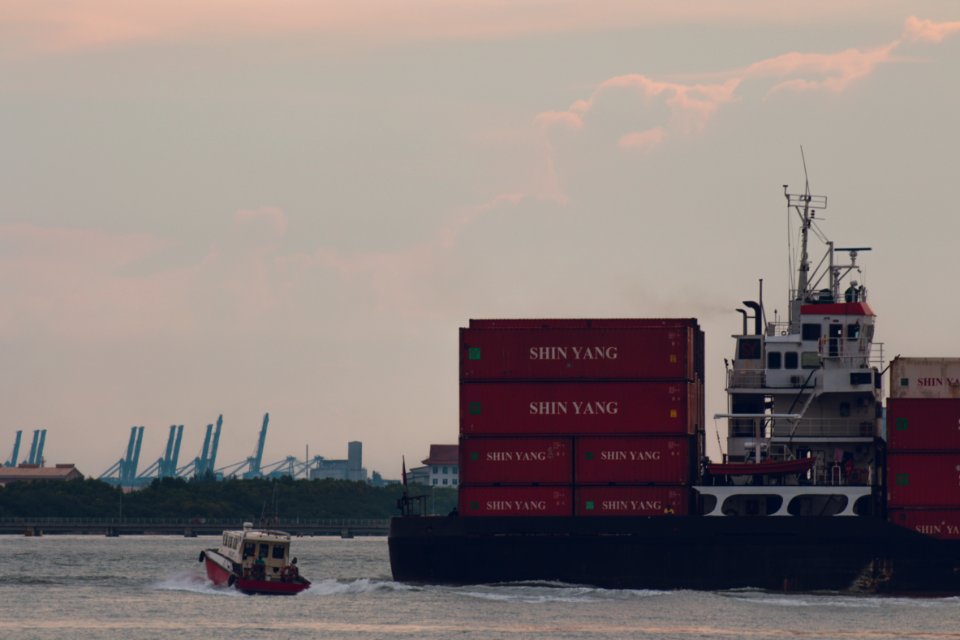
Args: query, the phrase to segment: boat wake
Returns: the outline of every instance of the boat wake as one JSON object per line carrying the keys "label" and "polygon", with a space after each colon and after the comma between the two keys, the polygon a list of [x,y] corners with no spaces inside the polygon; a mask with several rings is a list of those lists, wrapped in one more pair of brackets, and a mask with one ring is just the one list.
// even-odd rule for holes
{"label": "boat wake", "polygon": [[154,588],[162,590],[175,591],[184,591],[216,595],[237,596],[244,595],[232,588],[223,588],[214,586],[206,577],[192,572],[181,572],[170,576],[154,584]]}
{"label": "boat wake", "polygon": [[823,608],[828,607],[862,609],[885,609],[898,606],[916,608],[924,608],[946,606],[955,608],[960,601],[958,596],[923,598],[893,597],[878,595],[849,596],[834,594],[799,594],[795,595],[773,594],[765,592],[729,591],[721,594],[732,599],[757,605],[765,605],[777,607],[812,607]]}
{"label": "boat wake", "polygon": [[571,603],[586,602],[627,600],[665,595],[667,591],[649,590],[622,590],[604,589],[558,582],[517,582],[488,585],[477,585],[466,587],[449,587],[445,589],[463,596],[495,601],[528,603],[567,602]]}
{"label": "boat wake", "polygon": [[343,580],[329,579],[313,582],[310,587],[301,594],[307,596],[322,596],[378,593],[420,591],[421,588],[396,582],[364,578],[353,580]]}

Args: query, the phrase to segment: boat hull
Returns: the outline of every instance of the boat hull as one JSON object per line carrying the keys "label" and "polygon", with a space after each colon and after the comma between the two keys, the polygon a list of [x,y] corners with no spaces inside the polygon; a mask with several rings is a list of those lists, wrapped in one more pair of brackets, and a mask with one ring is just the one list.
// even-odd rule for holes
{"label": "boat hull", "polygon": [[557,581],[608,588],[713,590],[739,588],[799,591],[830,590],[834,591],[960,593],[960,542],[936,540],[873,517],[676,517],[571,518],[567,517],[394,517],[388,538],[393,578],[403,582],[435,584],[468,584],[525,581]]}
{"label": "boat hull", "polygon": [[309,587],[311,582],[301,577],[286,581],[264,580],[245,578],[235,570],[231,561],[214,550],[205,550],[201,555],[201,559],[204,563],[208,579],[216,586],[232,587],[244,593],[252,595],[296,595]]}

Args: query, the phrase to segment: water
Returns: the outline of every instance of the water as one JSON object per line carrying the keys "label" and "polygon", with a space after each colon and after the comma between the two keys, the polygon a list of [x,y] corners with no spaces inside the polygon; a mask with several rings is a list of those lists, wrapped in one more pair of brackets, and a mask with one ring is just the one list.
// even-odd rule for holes
{"label": "water", "polygon": [[534,639],[640,638],[647,639],[733,638],[777,638],[960,639],[960,598],[898,598],[766,593],[757,591],[707,592],[618,591],[559,584],[522,584],[458,587],[412,586],[391,582],[385,538],[296,538],[292,547],[304,575],[313,580],[313,587],[297,597],[246,596],[230,589],[213,588],[205,579],[197,558],[200,548],[216,545],[217,538],[58,536],[34,537],[0,537],[0,639],[196,639],[299,638]]}

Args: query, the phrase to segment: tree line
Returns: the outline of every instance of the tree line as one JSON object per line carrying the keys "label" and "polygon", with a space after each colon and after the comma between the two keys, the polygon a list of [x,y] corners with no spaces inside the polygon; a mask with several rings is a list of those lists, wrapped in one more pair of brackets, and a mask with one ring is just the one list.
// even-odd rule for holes
{"label": "tree line", "polygon": [[[15,482],[0,488],[0,517],[141,518],[205,518],[257,520],[278,516],[283,519],[368,518],[386,518],[399,514],[397,503],[405,489],[397,484],[377,488],[366,483],[340,480],[294,480],[288,477],[273,479],[230,479],[221,481],[203,477],[191,479],[167,478],[156,480],[143,489],[127,493],[107,483],[97,480]],[[427,494],[427,507],[434,513],[445,515],[457,506],[457,489],[434,488],[411,484],[409,495]]]}

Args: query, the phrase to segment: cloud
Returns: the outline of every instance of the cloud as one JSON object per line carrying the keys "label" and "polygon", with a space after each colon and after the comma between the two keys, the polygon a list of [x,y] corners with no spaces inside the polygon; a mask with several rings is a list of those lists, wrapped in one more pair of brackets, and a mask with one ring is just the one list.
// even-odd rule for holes
{"label": "cloud", "polygon": [[[938,43],[960,30],[960,22],[937,22],[911,17],[906,19],[901,37],[881,46],[862,49],[850,48],[830,53],[806,52],[790,52],[757,61],[744,67],[710,75],[715,79],[709,82],[676,82],[657,79],[641,73],[618,75],[600,82],[589,97],[576,99],[565,111],[543,111],[534,120],[550,136],[561,131],[587,137],[603,118],[605,127],[620,127],[615,146],[625,151],[652,151],[662,146],[666,140],[702,134],[722,108],[745,98],[738,92],[745,85],[760,86],[762,95],[768,96],[783,92],[843,92],[856,82],[868,77],[880,66],[896,61],[895,52],[906,42]],[[647,125],[637,128],[634,121],[640,119]]]}
{"label": "cloud", "polygon": [[190,38],[200,40],[225,36],[269,37],[303,33],[348,41],[353,45],[381,46],[399,42],[434,40],[514,38],[532,34],[582,32],[679,24],[802,24],[831,20],[841,23],[860,22],[864,13],[876,9],[870,0],[782,2],[772,3],[767,0],[731,0],[705,3],[700,0],[594,0],[587,12],[577,0],[486,0],[482,2],[446,2],[435,0],[365,0],[361,3],[330,0],[136,0],[6,0],[0,19],[0,34],[9,34],[5,47],[27,52],[61,53],[153,43],[176,42]]}
{"label": "cloud", "polygon": [[661,126],[641,132],[633,132],[626,134],[619,139],[618,146],[623,149],[628,149],[640,151],[649,151],[654,149],[660,145],[666,137],[666,133]]}
{"label": "cloud", "polygon": [[775,85],[767,92],[770,94],[785,90],[802,91],[824,90],[834,92],[842,92],[853,82],[869,75],[881,64],[891,61],[893,52],[898,43],[894,42],[885,46],[868,50],[849,49],[831,54],[822,54],[793,52],[752,64],[744,72],[744,77],[775,80]]}
{"label": "cloud", "polygon": [[920,19],[914,16],[909,16],[906,21],[903,37],[908,40],[916,42],[925,42],[938,43],[955,33],[960,32],[960,21],[947,22],[939,23],[929,20]]}

